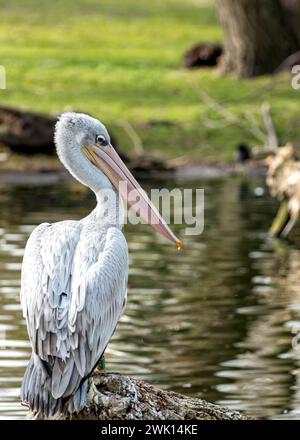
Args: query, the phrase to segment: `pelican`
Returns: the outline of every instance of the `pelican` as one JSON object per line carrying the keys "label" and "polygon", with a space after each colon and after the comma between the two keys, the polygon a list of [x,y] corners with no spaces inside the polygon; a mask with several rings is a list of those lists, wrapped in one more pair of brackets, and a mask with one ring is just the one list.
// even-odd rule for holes
{"label": "pelican", "polygon": [[[96,367],[103,354],[126,304],[127,295],[128,255],[127,243],[123,234],[123,199],[163,236],[181,248],[182,242],[175,236],[112,146],[107,129],[101,122],[87,115],[67,112],[61,115],[55,127],[55,144],[59,159],[72,176],[95,193],[97,202],[96,208],[86,217],[78,221],[71,220],[54,223],[42,223],[33,230],[25,247],[21,278],[21,304],[32,349],[32,354],[24,376],[21,391],[21,400],[37,416],[47,417],[78,412],[85,406],[88,390],[88,378]],[[133,190],[139,193],[138,208],[130,195]],[[109,190],[115,197],[107,197]],[[128,191],[124,191],[124,184],[128,186]]]}

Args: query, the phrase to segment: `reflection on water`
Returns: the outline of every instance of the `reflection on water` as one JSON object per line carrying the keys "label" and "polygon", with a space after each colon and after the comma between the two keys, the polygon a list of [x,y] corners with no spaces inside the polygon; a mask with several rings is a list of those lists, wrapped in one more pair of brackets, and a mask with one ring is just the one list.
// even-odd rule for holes
{"label": "reflection on water", "polygon": [[[270,241],[266,233],[276,208],[269,196],[255,197],[255,187],[263,183],[234,178],[223,180],[194,182],[194,186],[205,188],[205,229],[202,236],[185,238],[185,247],[180,253],[145,226],[125,226],[130,250],[129,300],[126,313],[122,318],[107,352],[107,365],[110,370],[131,374],[168,389],[196,396],[261,417],[300,418],[300,353],[295,336],[300,329],[300,229],[295,230],[289,243]],[[94,206],[94,197],[77,186],[62,184],[42,187],[24,187],[4,186],[0,188],[0,418],[24,418],[25,411],[19,403],[18,396],[22,376],[29,357],[30,349],[19,303],[20,271],[24,245],[31,230],[41,222],[84,217]],[[191,187],[191,183],[180,182],[181,187]],[[179,225],[176,232],[182,236],[183,228]]]}

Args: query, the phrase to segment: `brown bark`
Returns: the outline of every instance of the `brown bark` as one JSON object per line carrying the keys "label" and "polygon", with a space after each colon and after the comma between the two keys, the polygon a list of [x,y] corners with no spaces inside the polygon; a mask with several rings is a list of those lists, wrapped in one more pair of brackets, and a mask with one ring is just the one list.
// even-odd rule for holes
{"label": "brown bark", "polygon": [[280,0],[216,0],[216,4],[220,21],[224,32],[224,54],[221,61],[221,70],[226,73],[231,72],[243,77],[250,77],[274,72],[277,67],[290,55],[300,49],[297,38],[288,22]]}
{"label": "brown bark", "polygon": [[[92,379],[90,381],[90,387],[88,401],[85,408],[81,412],[70,417],[59,417],[75,420],[244,420],[248,418],[236,411],[212,404],[200,399],[185,396],[175,393],[162,390],[144,382],[130,377],[115,373],[104,373],[94,372]],[[30,413],[26,419],[41,419],[42,417],[31,416]]]}
{"label": "brown bark", "polygon": [[298,41],[300,41],[300,25],[299,27],[300,21],[300,0],[280,0],[280,2],[284,11],[285,16],[288,23],[297,37]]}

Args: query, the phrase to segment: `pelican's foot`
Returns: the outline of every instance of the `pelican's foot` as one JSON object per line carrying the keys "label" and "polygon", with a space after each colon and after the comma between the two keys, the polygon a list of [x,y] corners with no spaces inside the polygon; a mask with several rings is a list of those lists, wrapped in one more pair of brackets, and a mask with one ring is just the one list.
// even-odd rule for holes
{"label": "pelican's foot", "polygon": [[106,368],[105,359],[104,355],[103,354],[99,361],[96,368],[98,372],[104,372]]}

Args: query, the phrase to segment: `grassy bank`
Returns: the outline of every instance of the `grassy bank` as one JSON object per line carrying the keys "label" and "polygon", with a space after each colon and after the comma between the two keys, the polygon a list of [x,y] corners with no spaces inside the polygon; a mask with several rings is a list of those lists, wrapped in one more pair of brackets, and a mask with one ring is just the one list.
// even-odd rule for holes
{"label": "grassy bank", "polygon": [[7,89],[0,91],[1,103],[55,114],[69,108],[93,114],[102,119],[115,133],[125,150],[129,149],[131,143],[123,129],[116,122],[121,119],[126,119],[135,127],[143,142],[145,148],[169,158],[184,154],[194,160],[232,160],[232,153],[236,144],[241,141],[256,142],[246,130],[230,126],[220,129],[209,127],[203,122],[206,117],[217,117],[197,96],[193,88],[196,83],[210,95],[226,106],[236,115],[241,115],[245,112],[258,115],[262,100],[268,100],[272,107],[275,121],[283,142],[288,139],[296,141],[300,133],[300,118],[298,110],[300,91],[293,90],[290,85],[290,76],[286,74],[277,79],[270,88],[270,78],[266,77],[255,80],[241,80],[221,77],[217,71],[208,69],[188,71],[182,67],[182,53],[198,41],[222,41],[222,35],[211,0],[52,0],[9,2],[0,0],[0,63],[7,68]]}

